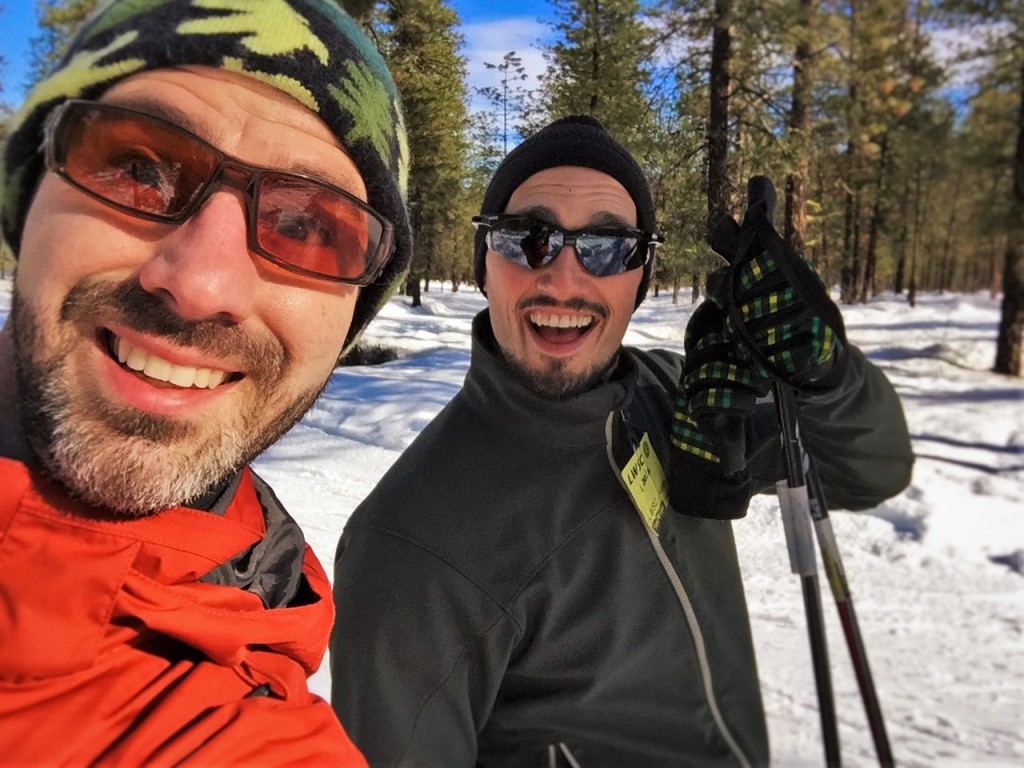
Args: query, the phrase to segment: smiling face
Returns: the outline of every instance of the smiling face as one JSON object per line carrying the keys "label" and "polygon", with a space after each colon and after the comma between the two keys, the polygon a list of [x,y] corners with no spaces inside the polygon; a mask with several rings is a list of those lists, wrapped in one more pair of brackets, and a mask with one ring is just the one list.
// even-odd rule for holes
{"label": "smiling face", "polygon": [[[75,494],[117,516],[136,516],[188,501],[217,486],[286,431],[310,407],[331,374],[351,320],[359,288],[291,274],[248,251],[243,193],[227,187],[220,188],[181,226],[146,221],[116,211],[77,190],[51,172],[42,179],[26,220],[19,258],[9,332],[13,332],[22,425],[29,443],[46,468]],[[223,151],[243,161],[292,172],[314,174],[365,201],[367,192],[357,169],[325,125],[310,111],[266,84],[222,70],[187,68],[143,73],[119,82],[99,100],[188,121],[190,129]]]}
{"label": "smiling face", "polygon": [[[537,270],[514,264],[490,249],[487,253],[485,282],[494,336],[514,371],[532,390],[545,397],[564,398],[591,388],[609,369],[616,358],[635,305],[642,268],[607,277],[595,277],[582,268],[573,247],[565,245],[551,264]],[[569,231],[603,226],[637,226],[636,207],[625,188],[611,176],[588,168],[568,166],[546,169],[530,177],[513,192],[505,211],[511,214],[527,214]]]}

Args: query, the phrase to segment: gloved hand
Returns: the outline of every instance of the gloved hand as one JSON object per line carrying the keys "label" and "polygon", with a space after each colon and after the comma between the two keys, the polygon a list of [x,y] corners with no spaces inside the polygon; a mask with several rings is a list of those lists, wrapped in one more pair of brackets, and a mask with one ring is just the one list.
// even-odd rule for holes
{"label": "gloved hand", "polygon": [[[771,199],[752,199],[741,226],[730,218],[723,219],[710,238],[712,248],[730,262],[730,267],[711,274],[708,281],[708,296],[729,314],[726,327],[739,346],[739,354],[764,368],[762,373],[801,389],[830,390],[840,381],[845,370],[845,330],[841,314],[812,266],[797,255],[781,238],[771,224],[769,202],[774,205],[774,190],[768,180],[761,177],[762,190],[766,184]],[[758,186],[751,182],[752,198]]]}
{"label": "gloved hand", "polygon": [[672,431],[672,448],[669,476],[669,501],[675,510],[684,514],[721,519],[735,519],[745,515],[751,494],[751,482],[746,470],[747,420],[757,396],[767,394],[771,380],[758,376],[753,367],[737,355],[736,346],[725,330],[726,314],[711,301],[705,301],[692,316],[687,326],[684,342],[686,357],[678,391]]}
{"label": "gloved hand", "polygon": [[765,375],[761,367],[742,357],[733,338],[726,330],[726,312],[710,301],[705,301],[696,311],[687,325],[684,341],[685,359],[680,388],[680,401],[685,400],[687,414],[693,418],[707,438],[713,442],[723,477],[731,476],[745,468],[745,435],[742,428],[758,397],[768,394],[772,380]]}

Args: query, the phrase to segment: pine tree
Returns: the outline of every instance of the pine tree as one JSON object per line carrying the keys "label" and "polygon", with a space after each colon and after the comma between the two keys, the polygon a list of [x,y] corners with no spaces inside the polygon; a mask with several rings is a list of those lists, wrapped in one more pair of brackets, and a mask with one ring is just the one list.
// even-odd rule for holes
{"label": "pine tree", "polygon": [[705,182],[705,129],[708,104],[706,88],[688,85],[685,75],[680,74],[681,85],[671,112],[671,120],[664,125],[655,146],[650,174],[661,231],[666,238],[666,244],[657,250],[656,280],[672,288],[673,303],[678,302],[680,289],[688,283],[691,288],[691,300],[696,301],[706,273],[722,264],[707,246]]}
{"label": "pine tree", "polygon": [[500,117],[500,127],[491,132],[500,140],[503,155],[509,152],[509,141],[513,133],[521,133],[523,118],[529,91],[521,84],[529,78],[520,58],[513,50],[504,55],[500,64],[484,62],[484,68],[499,72],[498,84],[477,89],[478,93],[488,99],[495,108],[496,115]]}
{"label": "pine tree", "polygon": [[406,289],[418,306],[421,282],[430,278],[460,276],[470,273],[472,231],[469,222],[466,177],[467,136],[469,124],[466,106],[465,61],[458,52],[463,40],[457,31],[458,15],[442,0],[392,0],[382,6],[377,34],[402,99],[410,144],[411,166],[408,199],[415,245],[414,257]]}
{"label": "pine tree", "polygon": [[555,22],[553,26],[559,39],[545,52],[549,67],[542,79],[545,109],[544,122],[571,114],[586,114],[597,118],[611,134],[636,156],[642,157],[650,147],[647,138],[651,135],[652,117],[649,96],[645,89],[650,80],[650,65],[654,50],[653,34],[644,20],[638,0],[553,0]]}
{"label": "pine tree", "polygon": [[[928,54],[928,39],[924,33],[926,5],[904,0],[853,0],[849,2],[823,3],[818,18],[823,34],[816,39],[838,41],[814,62],[819,74],[814,85],[817,120],[812,132],[825,125],[832,133],[827,140],[843,142],[844,150],[840,157],[819,142],[811,145],[825,155],[812,161],[823,184],[818,188],[825,217],[816,235],[832,265],[838,267],[842,301],[864,301],[885,281],[889,286],[906,281],[913,290],[918,271],[912,262],[924,249],[923,231],[933,226],[932,212],[926,201],[935,186],[918,184],[917,179],[932,178],[937,169],[929,162],[936,158],[916,157],[923,133],[945,130],[943,111],[933,107],[940,74]],[[895,240],[886,240],[895,231]]]}
{"label": "pine tree", "polygon": [[1016,376],[1024,376],[1024,7],[1019,0],[947,0],[941,5],[960,26],[970,25],[975,33],[987,37],[981,49],[989,64],[988,75],[980,80],[978,96],[988,96],[986,106],[1004,105],[1003,118],[1015,123],[1006,138],[1004,161],[1011,169],[1006,185],[999,193],[1006,202],[995,207],[1006,211],[1001,228],[1006,234],[1002,274],[1003,299],[996,347],[995,372]]}
{"label": "pine tree", "polygon": [[46,76],[59,60],[67,44],[97,3],[97,0],[37,0],[37,16],[40,32],[30,39],[30,63],[29,82],[25,84],[30,87]]}

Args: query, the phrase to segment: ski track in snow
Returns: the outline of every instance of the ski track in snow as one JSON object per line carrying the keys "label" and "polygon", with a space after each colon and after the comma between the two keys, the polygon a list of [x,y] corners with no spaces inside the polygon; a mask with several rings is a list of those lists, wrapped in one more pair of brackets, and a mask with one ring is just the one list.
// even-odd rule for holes
{"label": "ski track in snow", "polygon": [[[991,374],[1000,304],[987,295],[920,294],[916,309],[892,294],[843,310],[849,338],[886,372],[900,393],[918,457],[909,489],[863,514],[832,510],[832,520],[896,762],[903,766],[1024,766],[1024,381]],[[371,325],[364,340],[401,350],[401,359],[380,366],[340,368],[311,412],[256,463],[294,515],[330,574],[337,539],[347,517],[404,448],[458,390],[468,366],[470,320],[486,303],[478,291],[464,286],[457,294],[434,283],[416,310],[402,297],[394,298]],[[735,528],[756,645],[775,765],[820,766],[824,760],[800,581],[791,571],[775,498],[761,495]],[[878,764],[837,616],[824,574],[819,572],[843,759],[847,767]],[[677,306],[665,295],[648,298],[635,315],[625,342],[637,346],[681,349],[685,323],[694,308],[686,296]],[[329,674],[326,660],[311,682],[315,691],[329,698]],[[0,281],[0,317],[9,307],[9,281]]]}

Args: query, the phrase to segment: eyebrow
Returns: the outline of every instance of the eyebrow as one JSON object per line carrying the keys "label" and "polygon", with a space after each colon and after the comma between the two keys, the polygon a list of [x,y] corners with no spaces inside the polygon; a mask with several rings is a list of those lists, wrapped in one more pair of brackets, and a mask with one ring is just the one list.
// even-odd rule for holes
{"label": "eyebrow", "polygon": [[[217,146],[210,138],[214,133],[211,124],[160,100],[144,96],[115,99],[106,103],[143,112],[168,121],[198,136],[212,145]],[[355,194],[350,188],[347,179],[323,176],[323,167],[317,167],[300,161],[289,163],[288,168],[274,168],[283,172],[299,174],[324,182]],[[218,147],[225,156],[234,157]]]}
{"label": "eyebrow", "polygon": [[[627,221],[621,216],[609,211],[601,210],[593,213],[585,226],[580,229],[586,229],[602,227],[614,227],[635,228],[636,225]],[[510,214],[538,219],[545,223],[560,228],[564,228],[559,222],[558,215],[551,209],[542,204],[515,211],[506,211]]]}

